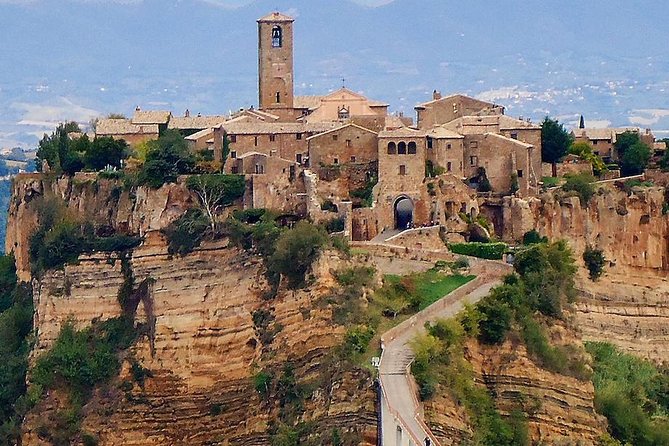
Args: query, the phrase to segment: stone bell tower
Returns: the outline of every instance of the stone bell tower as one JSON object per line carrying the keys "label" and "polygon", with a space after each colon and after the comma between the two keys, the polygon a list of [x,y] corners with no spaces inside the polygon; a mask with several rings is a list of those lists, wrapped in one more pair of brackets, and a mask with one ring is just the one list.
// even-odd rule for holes
{"label": "stone bell tower", "polygon": [[294,19],[278,12],[274,12],[258,20],[258,27],[259,35],[258,50],[259,64],[258,68],[259,76],[259,109],[280,115],[293,115],[294,99],[293,85],[294,81],[293,50],[293,25]]}

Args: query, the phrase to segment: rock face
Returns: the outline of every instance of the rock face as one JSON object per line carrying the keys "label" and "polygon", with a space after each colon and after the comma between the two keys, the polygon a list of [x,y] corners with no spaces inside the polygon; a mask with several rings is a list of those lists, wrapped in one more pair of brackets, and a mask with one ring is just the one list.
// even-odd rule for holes
{"label": "rock face", "polygon": [[[98,437],[101,445],[141,445],[268,444],[268,426],[277,419],[278,408],[264,400],[253,387],[252,377],[261,368],[280,369],[281,364],[291,362],[298,379],[319,382],[306,400],[302,420],[315,423],[314,433],[326,434],[335,428],[356,433],[362,444],[374,444],[376,437],[375,388],[368,374],[360,371],[338,371],[335,366],[324,361],[331,349],[342,342],[345,328],[333,326],[330,309],[317,305],[317,301],[328,291],[332,281],[327,272],[337,259],[324,256],[317,274],[322,279],[311,289],[296,292],[286,291],[271,301],[263,300],[263,278],[260,259],[223,244],[207,246],[183,258],[171,258],[163,245],[149,245],[135,251],[130,259],[135,283],[151,278],[150,299],[140,304],[139,318],[149,323],[149,335],[133,348],[132,355],[153,375],[142,388],[136,384],[124,394],[115,386],[97,393],[86,409],[84,428]],[[37,352],[50,346],[65,320],[74,320],[79,327],[88,325],[92,319],[119,316],[120,308],[116,302],[118,290],[124,279],[119,263],[90,256],[62,271],[50,273],[41,281],[36,299],[38,319]],[[29,417],[24,426],[24,445],[40,444],[36,434],[41,420],[53,408],[48,398]],[[253,317],[258,309],[273,314],[276,335],[268,335]],[[127,364],[123,375],[129,376]]]}
{"label": "rock face", "polygon": [[533,229],[552,239],[567,239],[579,259],[587,244],[604,250],[605,257],[612,263],[608,266],[609,273],[663,277],[669,270],[669,216],[663,212],[666,193],[665,188],[653,187],[635,187],[629,194],[608,186],[600,189],[585,208],[577,197],[567,197],[559,199],[550,194],[526,200],[508,197],[504,201],[502,235],[505,240],[514,241],[521,240],[524,233]]}
{"label": "rock face", "polygon": [[[558,199],[551,195],[545,195],[538,199],[522,200],[514,198],[506,199],[503,209],[504,215],[503,235],[506,240],[519,240],[525,232],[534,229],[553,240],[566,239],[574,250],[575,257],[580,267],[578,286],[582,293],[576,308],[576,323],[586,340],[613,342],[626,351],[659,361],[669,361],[669,303],[669,217],[666,213],[667,191],[659,187],[635,187],[628,193],[610,186],[600,189],[584,209],[577,197]],[[588,244],[603,250],[607,262],[604,275],[596,284],[589,280],[581,259],[582,253]]]}
{"label": "rock face", "polygon": [[[169,255],[160,230],[197,202],[182,183],[167,185],[157,190],[141,188],[125,191],[120,183],[82,175],[70,180],[49,181],[40,175],[20,176],[14,183],[7,246],[15,252],[21,279],[30,281],[29,238],[37,223],[37,204],[39,197],[62,198],[67,209],[79,217],[124,233],[143,235],[143,244],[124,258],[117,254],[95,254],[81,256],[78,263],[33,279],[37,334],[33,360],[52,345],[62,325],[69,320],[81,329],[95,321],[120,316],[119,292],[130,277],[136,288],[147,287],[138,309],[136,322],[148,325],[147,333],[126,355],[120,377],[97,390],[84,409],[82,428],[99,439],[99,445],[267,445],[283,413],[276,397],[265,398],[254,387],[253,376],[261,370],[271,370],[277,377],[289,363],[297,382],[307,388],[297,421],[309,423],[314,444],[331,437],[334,429],[351,444],[370,445],[376,443],[376,399],[373,381],[366,371],[333,363],[333,348],[341,344],[346,328],[333,323],[331,306],[322,304],[322,299],[335,283],[329,271],[342,261],[334,254],[323,255],[314,270],[315,286],[301,291],[280,290],[276,297],[268,301],[261,258],[228,246],[226,241],[211,243],[182,258]],[[57,392],[50,392],[28,415],[23,425],[23,445],[49,444],[38,436],[42,424],[57,412],[67,398]],[[135,360],[151,372],[142,387],[134,381],[130,363]],[[271,325],[263,325],[257,312],[269,315]]]}
{"label": "rock face", "polygon": [[[509,340],[500,346],[489,347],[470,341],[467,345],[465,356],[472,365],[477,383],[488,387],[495,400],[496,405],[504,416],[515,410],[521,410],[527,418],[531,444],[574,444],[595,445],[606,430],[606,421],[594,411],[594,389],[591,382],[549,372],[539,367],[530,359],[524,346]],[[467,414],[446,391],[442,390],[435,399],[426,404],[425,413],[430,426],[443,445],[458,445],[472,438],[472,429]],[[570,339],[570,344],[576,340]]]}

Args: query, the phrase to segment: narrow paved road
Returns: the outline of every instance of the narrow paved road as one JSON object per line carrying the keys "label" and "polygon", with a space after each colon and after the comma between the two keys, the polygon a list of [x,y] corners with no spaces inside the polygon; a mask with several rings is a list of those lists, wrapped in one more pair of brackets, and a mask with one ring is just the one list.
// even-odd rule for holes
{"label": "narrow paved road", "polygon": [[382,337],[383,352],[379,369],[383,400],[382,415],[383,446],[398,446],[425,445],[425,438],[431,438],[431,444],[435,446],[439,444],[423,421],[422,410],[417,398],[414,382],[408,371],[408,367],[414,357],[409,342],[418,334],[424,331],[424,323],[454,316],[463,309],[465,303],[475,303],[489,293],[490,289],[501,283],[501,278],[510,269],[495,262],[490,264],[489,268],[484,267],[475,280],[459,288],[429,307],[386,333]]}

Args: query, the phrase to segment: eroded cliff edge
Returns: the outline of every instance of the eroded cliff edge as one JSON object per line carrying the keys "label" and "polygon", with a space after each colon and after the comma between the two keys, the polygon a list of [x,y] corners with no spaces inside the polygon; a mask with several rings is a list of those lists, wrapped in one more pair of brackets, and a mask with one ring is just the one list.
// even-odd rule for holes
{"label": "eroded cliff edge", "polygon": [[[261,257],[227,245],[226,239],[204,245],[184,257],[170,255],[160,230],[196,203],[184,185],[174,184],[157,189],[124,190],[119,182],[83,178],[53,181],[32,175],[15,181],[8,244],[15,253],[22,280],[30,277],[28,241],[37,221],[32,202],[40,197],[63,198],[69,210],[100,226],[108,225],[116,231],[143,236],[143,245],[122,256],[116,253],[83,254],[77,263],[47,272],[34,282],[36,341],[33,358],[50,347],[67,321],[79,328],[121,315],[120,292],[130,279],[135,294],[143,287],[138,305],[136,322],[146,328],[136,344],[125,354],[120,377],[97,389],[83,409],[82,429],[96,437],[100,445],[201,444],[268,444],[281,427],[286,407],[294,406],[298,422],[310,428],[309,440],[321,445],[335,435],[347,444],[376,444],[376,397],[370,372],[338,363],[333,350],[342,343],[346,328],[333,321],[332,308],[322,300],[335,284],[330,272],[343,264],[336,252],[325,253],[314,267],[312,286],[296,292],[282,288],[272,300],[266,298],[266,284]],[[56,423],[66,404],[67,396],[53,390],[30,411],[23,425],[23,445],[48,444],[45,426]],[[258,390],[254,379],[262,370],[272,370],[274,383],[266,396]],[[300,389],[300,401],[287,403],[278,395],[290,376],[292,387]],[[149,377],[141,385],[133,380],[132,363],[139,363]]]}

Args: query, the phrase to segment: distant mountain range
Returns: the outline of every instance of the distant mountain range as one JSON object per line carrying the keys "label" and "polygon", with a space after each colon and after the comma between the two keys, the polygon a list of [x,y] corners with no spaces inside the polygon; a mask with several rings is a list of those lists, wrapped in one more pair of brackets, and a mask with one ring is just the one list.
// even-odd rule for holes
{"label": "distant mountain range", "polygon": [[[130,114],[136,106],[206,113],[223,113],[256,103],[257,18],[276,8],[296,17],[296,94],[321,94],[345,85],[391,104],[391,110],[413,115],[414,104],[429,99],[434,88],[446,93],[461,92],[506,105],[508,114],[540,120],[547,113],[573,125],[583,112],[589,125],[636,125],[653,128],[659,136],[669,136],[669,34],[665,23],[669,13],[668,2],[629,2],[621,0],[544,0],[467,2],[451,0],[396,0],[378,8],[359,5],[366,0],[275,0],[271,1],[211,0],[0,0],[0,53],[4,62],[0,80],[0,147],[35,146],[42,133],[51,131],[57,122],[70,118],[85,123],[93,117],[114,112]],[[216,4],[245,5],[230,9]]]}

